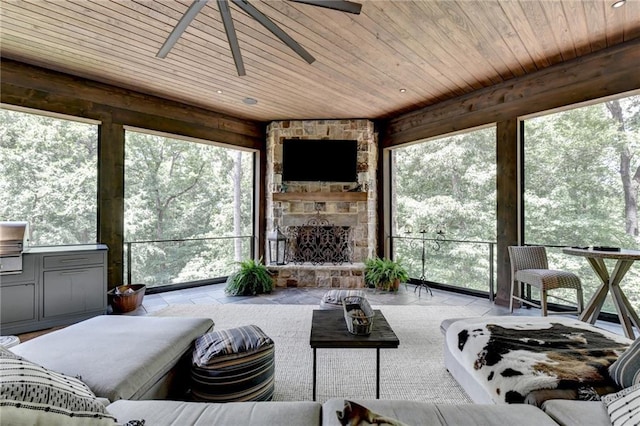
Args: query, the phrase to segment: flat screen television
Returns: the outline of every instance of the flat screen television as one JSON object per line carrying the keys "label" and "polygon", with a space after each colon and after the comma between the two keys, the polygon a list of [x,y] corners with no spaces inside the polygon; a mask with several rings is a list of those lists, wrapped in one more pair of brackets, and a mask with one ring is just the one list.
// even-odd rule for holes
{"label": "flat screen television", "polygon": [[295,139],[285,139],[283,142],[282,181],[313,181],[346,182],[357,182],[357,140],[317,140]]}

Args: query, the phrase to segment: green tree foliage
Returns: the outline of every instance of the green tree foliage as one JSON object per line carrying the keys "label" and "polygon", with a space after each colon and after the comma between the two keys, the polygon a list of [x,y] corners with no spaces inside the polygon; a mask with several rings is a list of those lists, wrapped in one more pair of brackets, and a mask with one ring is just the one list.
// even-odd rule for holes
{"label": "green tree foliage", "polygon": [[[411,276],[415,278],[421,278],[422,236],[425,237],[426,256],[425,279],[432,281],[488,291],[489,273],[489,245],[481,241],[493,242],[496,238],[496,196],[495,181],[496,171],[495,128],[491,127],[466,133],[419,143],[394,151],[394,194],[395,224],[394,257],[404,259]],[[438,247],[432,240],[436,237],[436,228],[442,224],[446,231],[446,238],[471,242],[445,242]]]}
{"label": "green tree foliage", "polygon": [[[640,95],[625,98],[551,114],[525,121],[525,243],[552,246],[610,246],[638,249],[640,242],[638,235],[638,189],[640,179]],[[570,270],[580,275],[587,298],[591,296],[600,283],[585,259],[564,255],[559,248],[549,251],[550,266]],[[636,263],[627,274],[622,285],[625,292],[636,309],[640,308],[640,264]],[[607,311],[614,312],[613,304],[609,299],[603,308]],[[614,266],[614,261],[605,261],[611,271]]]}
{"label": "green tree foliage", "polygon": [[[234,261],[241,260],[234,256],[235,240],[230,237],[252,236],[252,154],[216,146],[177,140],[159,136],[129,131],[126,136],[125,183],[125,241],[138,242],[132,245],[132,268],[134,281],[155,284],[190,281],[229,275]],[[240,253],[242,257],[250,257],[250,238],[243,238]],[[234,214],[239,211],[239,219],[234,227]],[[240,182],[240,191],[237,195],[235,181]],[[173,243],[165,240],[195,240]],[[238,210],[234,207],[239,194]]]}
{"label": "green tree foliage", "polygon": [[0,109],[0,220],[28,221],[30,225],[30,245],[52,245],[86,243],[95,243],[97,232],[97,125]]}
{"label": "green tree foliage", "polygon": [[525,121],[525,211],[526,217],[525,232],[527,243],[554,245],[609,245],[631,247],[635,246],[634,238],[624,235],[624,195],[619,173],[619,153],[622,148],[616,135],[616,124],[606,112],[604,104],[593,105]]}

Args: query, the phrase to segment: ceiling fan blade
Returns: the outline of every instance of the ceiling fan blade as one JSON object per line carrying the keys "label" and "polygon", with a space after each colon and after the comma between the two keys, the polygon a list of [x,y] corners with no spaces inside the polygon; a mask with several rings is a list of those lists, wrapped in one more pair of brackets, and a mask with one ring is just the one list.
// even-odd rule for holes
{"label": "ceiling fan blade", "polygon": [[234,3],[257,21],[277,37],[295,52],[310,64],[314,62],[315,58],[301,46],[291,37],[266,16],[245,0],[232,0]]}
{"label": "ceiling fan blade", "polygon": [[206,4],[208,0],[194,0],[191,5],[179,21],[170,34],[156,55],[156,57],[165,58],[179,38],[195,17]]}
{"label": "ceiling fan blade", "polygon": [[237,70],[238,76],[242,76],[246,75],[244,66],[236,33],[228,3],[228,0],[217,0],[218,6],[224,26],[227,37],[234,61]]}
{"label": "ceiling fan blade", "polygon": [[362,6],[361,4],[345,0],[290,0],[290,1],[312,5],[354,14],[360,14]]}

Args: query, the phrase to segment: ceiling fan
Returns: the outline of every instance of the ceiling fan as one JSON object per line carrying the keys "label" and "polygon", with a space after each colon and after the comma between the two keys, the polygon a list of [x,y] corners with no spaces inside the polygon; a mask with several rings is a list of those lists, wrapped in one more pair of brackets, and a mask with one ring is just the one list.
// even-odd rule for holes
{"label": "ceiling fan", "polygon": [[[253,6],[246,0],[216,0],[221,16],[238,75],[242,76],[246,75],[243,61],[228,2],[232,2],[267,29],[301,57],[310,64],[314,62],[315,58],[269,18]],[[165,58],[180,37],[195,17],[209,0],[194,0],[187,10],[178,22],[156,55],[156,57]],[[358,3],[345,0],[290,0],[290,1],[356,14],[360,13],[362,5]]]}

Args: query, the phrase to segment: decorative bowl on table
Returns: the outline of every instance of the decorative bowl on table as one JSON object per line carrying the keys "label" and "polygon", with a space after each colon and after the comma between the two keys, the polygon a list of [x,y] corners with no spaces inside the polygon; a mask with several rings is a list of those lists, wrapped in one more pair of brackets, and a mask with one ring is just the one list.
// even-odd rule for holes
{"label": "decorative bowl on table", "polygon": [[348,331],[352,334],[357,335],[369,335],[372,329],[374,316],[374,312],[366,298],[361,296],[348,296],[343,299],[344,316]]}

